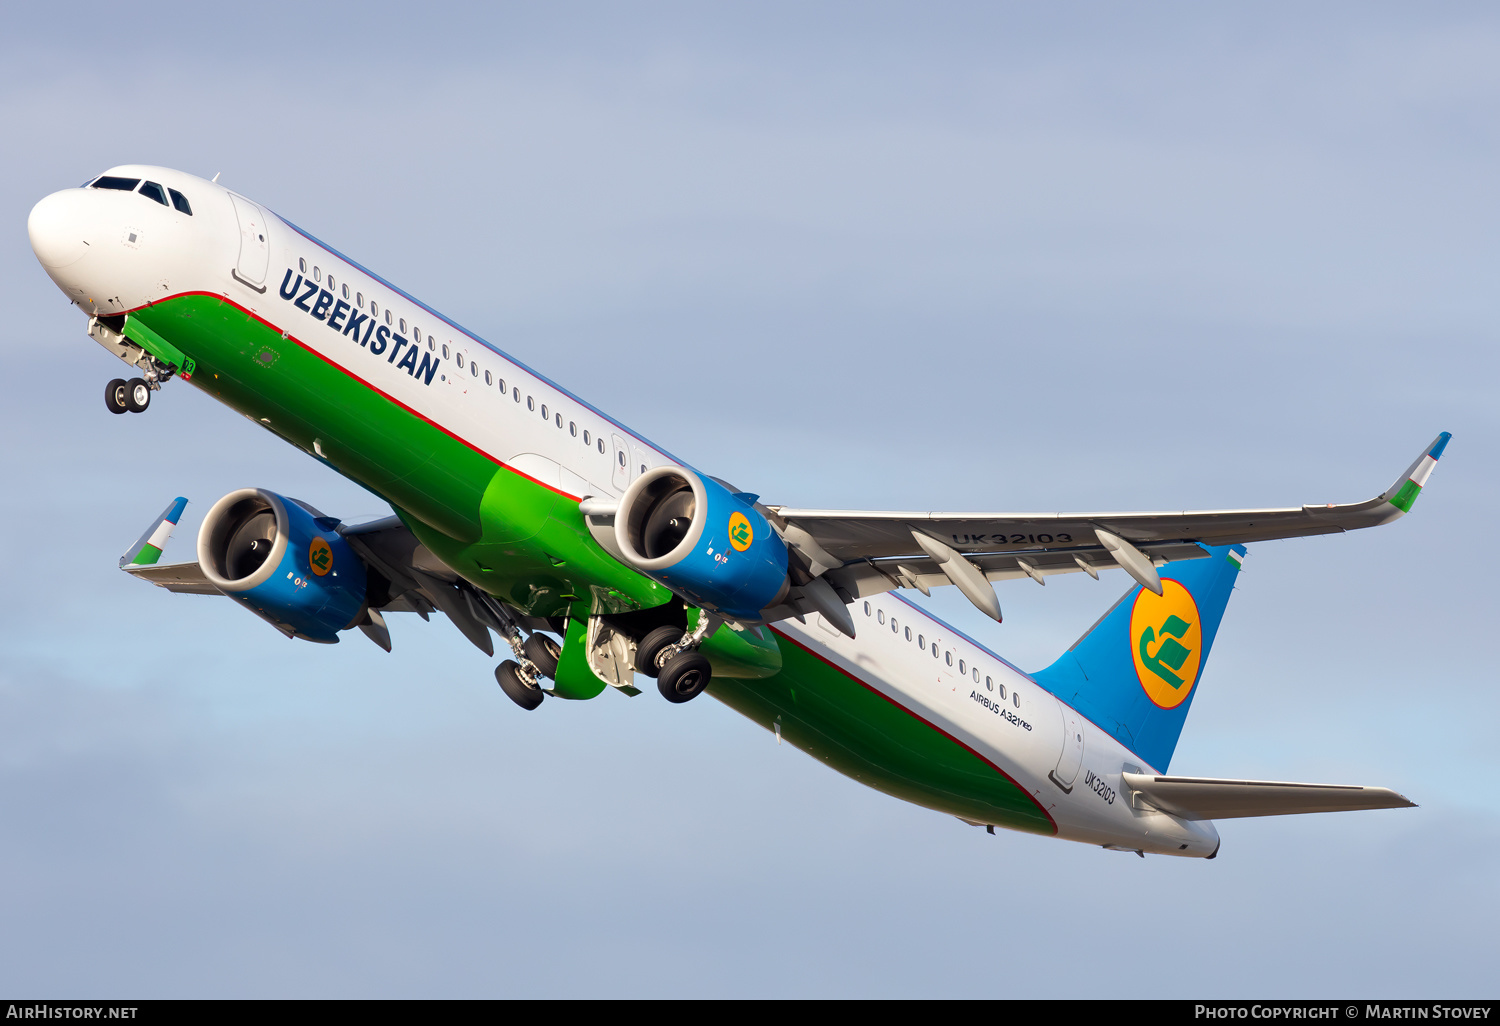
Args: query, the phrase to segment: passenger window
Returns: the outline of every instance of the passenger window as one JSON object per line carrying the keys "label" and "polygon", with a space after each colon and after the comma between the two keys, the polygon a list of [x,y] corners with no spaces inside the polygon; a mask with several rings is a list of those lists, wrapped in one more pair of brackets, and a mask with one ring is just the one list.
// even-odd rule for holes
{"label": "passenger window", "polygon": [[561,414],[557,413],[555,416],[555,422],[558,429],[562,429],[563,425],[563,419]]}
{"label": "passenger window", "polygon": [[507,392],[507,387],[506,382],[502,379],[498,379],[498,389],[503,393]]}
{"label": "passenger window", "polygon": [[350,289],[347,283],[342,286],[341,293],[344,299],[350,299]]}
{"label": "passenger window", "polygon": [[[627,457],[623,450],[618,453],[618,462],[621,467],[627,466]],[[600,445],[603,446],[603,439],[600,440]]]}
{"label": "passenger window", "polygon": [[1006,697],[1006,690],[1005,685],[1001,684],[998,690],[999,698],[1003,701]]}
{"label": "passenger window", "polygon": [[[471,376],[478,377],[479,371],[477,365],[470,362]],[[486,376],[488,376],[488,372],[486,372]]]}
{"label": "passenger window", "polygon": [[485,382],[487,386],[492,384],[492,375],[490,371],[486,370],[484,374]]}
{"label": "passenger window", "polygon": [[362,293],[356,293],[356,304],[357,308],[363,309],[364,305],[364,298]]}
{"label": "passenger window", "polygon": [[526,400],[527,409],[534,411],[535,409],[535,405],[534,398],[529,395]]}
{"label": "passenger window", "polygon": [[883,625],[885,622],[885,615],[882,609],[881,611],[877,611],[877,622]]}
{"label": "passenger window", "polygon": [[980,676],[979,668],[976,666],[972,668],[972,674],[974,682],[978,684]]}
{"label": "passenger window", "polygon": [[175,209],[189,216],[192,216],[192,211],[189,203],[184,194],[175,189],[168,189]]}
{"label": "passenger window", "polygon": [[904,631],[905,641],[906,639],[909,643],[912,639],[912,631],[908,626]]}
{"label": "passenger window", "polygon": [[544,420],[549,419],[549,415],[548,408],[546,404],[542,404],[541,409],[541,415]]}
{"label": "passenger window", "polygon": [[402,334],[405,334],[407,330],[407,323],[404,318],[401,318],[399,322],[399,329]]}
{"label": "passenger window", "polygon": [[92,187],[98,189],[125,191],[133,191],[140,182],[139,178],[127,178],[111,176],[103,176],[94,182]]}
{"label": "passenger window", "polygon": [[572,437],[578,437],[578,430],[576,422],[569,422],[569,432]]}
{"label": "passenger window", "polygon": [[864,613],[867,617],[871,615],[872,609],[871,605],[867,600],[863,605]]}
{"label": "passenger window", "polygon": [[450,354],[448,345],[445,344],[442,349],[442,355],[444,359],[449,358]]}
{"label": "passenger window", "polygon": [[965,660],[961,659],[959,661],[959,674],[964,675],[967,671]]}
{"label": "passenger window", "polygon": [[1012,700],[1014,707],[1019,709],[1021,706],[1021,697],[1019,692],[1012,692]]}
{"label": "passenger window", "polygon": [[899,628],[897,620],[893,616],[891,620],[891,625],[893,633],[899,633]]}
{"label": "passenger window", "polygon": [[945,652],[945,661],[947,665],[952,666],[953,664],[953,656],[951,651]]}
{"label": "passenger window", "polygon": [[606,445],[604,440],[601,436],[597,441],[597,448],[600,454],[606,454]]}
{"label": "passenger window", "polygon": [[336,282],[334,277],[331,273],[328,277],[327,286],[329,290],[336,290]]}
{"label": "passenger window", "polygon": [[298,263],[299,273],[306,274],[307,270],[307,266],[305,258],[299,258]]}
{"label": "passenger window", "polygon": [[919,647],[919,650],[925,650],[925,636],[919,634],[917,639],[917,643]]}
{"label": "passenger window", "polygon": [[388,326],[393,324],[393,315],[391,310],[387,309],[385,312],[385,321]]}
{"label": "passenger window", "polygon": [[420,328],[413,326],[413,337],[416,345],[420,345],[422,341],[422,332]]}
{"label": "passenger window", "polygon": [[159,203],[164,206],[168,206],[169,204],[163,189],[158,183],[146,181],[140,189],[140,194]]}
{"label": "passenger window", "polygon": [[992,691],[994,690],[994,685],[992,677],[986,675],[985,679],[985,683],[987,690]]}
{"label": "passenger window", "polygon": [[936,642],[934,642],[931,653],[935,659],[939,657],[939,650]]}
{"label": "passenger window", "polygon": [[518,387],[513,389],[513,398],[515,402],[519,403],[521,400],[519,389]]}
{"label": "passenger window", "polygon": [[321,282],[322,278],[320,267],[319,268],[316,264],[313,269],[314,282]]}
{"label": "passenger window", "polygon": [[455,354],[455,361],[459,369],[464,368],[464,359],[462,353]]}
{"label": "passenger window", "polygon": [[430,351],[435,351],[435,343],[433,337],[429,335],[427,338],[427,346]]}

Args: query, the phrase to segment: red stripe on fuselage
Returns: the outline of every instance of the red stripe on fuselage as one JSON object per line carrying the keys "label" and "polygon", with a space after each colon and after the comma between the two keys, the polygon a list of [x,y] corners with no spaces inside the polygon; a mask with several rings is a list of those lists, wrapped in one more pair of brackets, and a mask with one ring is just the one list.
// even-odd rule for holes
{"label": "red stripe on fuselage", "polygon": [[253,311],[247,309],[223,294],[203,291],[186,291],[124,313],[129,314],[176,299],[194,296],[213,298],[238,310],[284,338],[291,340],[304,350],[420,420],[426,423],[500,467],[553,492],[577,502],[581,498],[559,488],[540,481],[512,467],[474,443],[395,398],[354,372]]}

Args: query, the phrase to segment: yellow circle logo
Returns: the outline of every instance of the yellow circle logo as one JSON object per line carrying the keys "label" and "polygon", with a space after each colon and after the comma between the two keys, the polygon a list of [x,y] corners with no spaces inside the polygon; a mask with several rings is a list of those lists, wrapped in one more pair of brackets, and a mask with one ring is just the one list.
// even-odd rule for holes
{"label": "yellow circle logo", "polygon": [[730,542],[734,549],[741,552],[746,551],[753,542],[753,528],[748,518],[738,511],[731,514],[728,524],[728,531]]}
{"label": "yellow circle logo", "polygon": [[320,577],[325,576],[331,571],[333,559],[331,547],[326,540],[320,537],[315,537],[311,543],[308,557],[310,567],[313,573]]}
{"label": "yellow circle logo", "polygon": [[1171,709],[1185,701],[1195,684],[1201,663],[1202,637],[1199,613],[1195,602],[1188,590],[1174,580],[1162,579],[1163,595],[1159,596],[1142,588],[1132,608],[1130,631],[1135,669],[1142,687],[1153,703],[1162,708]]}

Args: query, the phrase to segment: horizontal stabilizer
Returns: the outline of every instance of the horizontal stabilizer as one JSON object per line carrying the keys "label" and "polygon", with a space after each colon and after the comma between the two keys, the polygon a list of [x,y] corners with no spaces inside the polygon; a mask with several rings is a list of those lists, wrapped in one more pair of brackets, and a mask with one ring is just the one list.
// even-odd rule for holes
{"label": "horizontal stabilizer", "polygon": [[1126,772],[1121,776],[1124,787],[1134,793],[1137,805],[1145,804],[1180,818],[1190,820],[1219,819],[1391,808],[1417,807],[1409,799],[1386,788],[1360,786],[1162,776]]}
{"label": "horizontal stabilizer", "polygon": [[173,564],[129,565],[121,568],[133,576],[175,593],[218,595],[223,593],[208,581],[198,562]]}

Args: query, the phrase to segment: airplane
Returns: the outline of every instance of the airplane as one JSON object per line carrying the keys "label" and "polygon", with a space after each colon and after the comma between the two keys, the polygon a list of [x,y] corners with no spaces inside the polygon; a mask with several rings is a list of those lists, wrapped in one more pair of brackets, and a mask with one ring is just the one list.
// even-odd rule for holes
{"label": "airplane", "polygon": [[[444,614],[471,643],[493,658],[495,637],[509,656],[494,670],[499,689],[523,710],[615,691],[636,697],[639,678],[653,678],[667,702],[684,703],[705,692],[859,783],[979,827],[1038,833],[1130,853],[1215,858],[1221,843],[1214,819],[1414,806],[1386,787],[1170,776],[1168,768],[1249,543],[1378,527],[1408,513],[1451,437],[1442,432],[1390,488],[1367,502],[1201,512],[969,513],[804,509],[774,504],[687,464],[280,216],[216,182],[166,168],[124,164],[39,200],[28,217],[29,241],[46,274],[86,317],[88,336],[133,369],[106,384],[105,405],[114,414],[141,413],[174,377],[191,384],[387,501],[395,515],[355,525],[265,488],[239,488],[214,503],[201,523],[194,562],[160,562],[188,500],[177,497],[119,561],[127,573],[173,592],[227,596],[289,638],[331,644],[355,628],[389,652],[391,613]],[[1027,674],[903,596],[950,584],[995,622],[1003,620],[995,583],[1116,569],[1132,580],[1127,592],[1051,666]]]}

